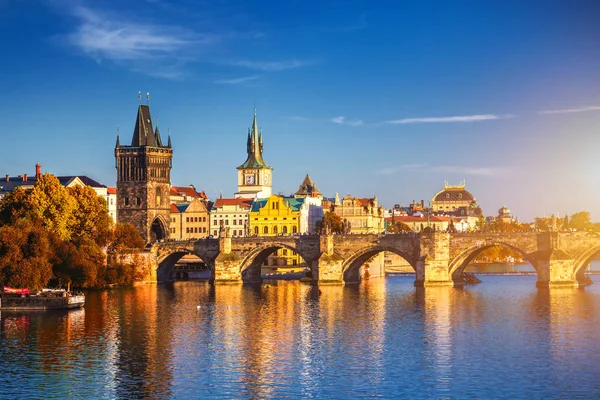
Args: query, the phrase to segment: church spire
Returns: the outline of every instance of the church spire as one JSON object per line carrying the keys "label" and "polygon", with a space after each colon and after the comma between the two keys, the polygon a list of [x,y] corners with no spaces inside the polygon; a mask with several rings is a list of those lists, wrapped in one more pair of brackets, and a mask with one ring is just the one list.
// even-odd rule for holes
{"label": "church spire", "polygon": [[262,133],[263,132],[259,131],[256,114],[256,109],[254,109],[254,114],[252,126],[249,130],[248,134],[247,149],[248,156],[246,162],[237,168],[270,168],[265,162],[262,157]]}

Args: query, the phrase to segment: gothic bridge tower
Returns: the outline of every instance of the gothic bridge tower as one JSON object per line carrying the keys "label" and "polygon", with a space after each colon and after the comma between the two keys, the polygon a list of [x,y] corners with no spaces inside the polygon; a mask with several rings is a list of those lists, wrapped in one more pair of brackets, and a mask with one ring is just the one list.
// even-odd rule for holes
{"label": "gothic bridge tower", "polygon": [[248,129],[247,144],[247,159],[243,164],[237,167],[238,173],[238,190],[235,194],[235,198],[266,198],[272,195],[272,168],[267,165],[262,156],[263,148],[262,130],[259,131],[256,115],[256,110],[255,108],[252,128]]}
{"label": "gothic bridge tower", "polygon": [[158,127],[153,129],[149,106],[140,104],[138,110],[137,118],[132,138],[131,145],[121,145],[117,134],[115,153],[115,166],[117,170],[117,216],[118,222],[129,222],[137,228],[147,243],[168,238],[169,234],[170,212],[170,204],[169,197],[171,185],[170,174],[172,163],[172,148],[169,134],[167,146],[163,145]]}

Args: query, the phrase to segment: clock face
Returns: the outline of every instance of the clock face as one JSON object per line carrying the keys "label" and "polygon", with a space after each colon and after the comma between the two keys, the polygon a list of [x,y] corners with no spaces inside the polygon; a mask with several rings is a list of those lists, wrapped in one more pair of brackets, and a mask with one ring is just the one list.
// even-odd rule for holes
{"label": "clock face", "polygon": [[246,184],[252,185],[253,183],[254,185],[254,175],[247,175],[246,178]]}

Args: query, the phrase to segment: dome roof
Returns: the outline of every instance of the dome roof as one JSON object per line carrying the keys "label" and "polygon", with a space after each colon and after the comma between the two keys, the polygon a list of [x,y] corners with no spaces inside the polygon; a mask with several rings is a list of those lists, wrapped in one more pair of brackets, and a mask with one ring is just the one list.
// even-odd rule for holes
{"label": "dome roof", "polygon": [[464,186],[445,186],[444,190],[439,192],[434,196],[433,201],[474,201],[475,199],[471,193],[464,189]]}
{"label": "dome roof", "polygon": [[505,206],[502,206],[498,211],[498,215],[501,216],[506,215],[510,215],[510,209]]}

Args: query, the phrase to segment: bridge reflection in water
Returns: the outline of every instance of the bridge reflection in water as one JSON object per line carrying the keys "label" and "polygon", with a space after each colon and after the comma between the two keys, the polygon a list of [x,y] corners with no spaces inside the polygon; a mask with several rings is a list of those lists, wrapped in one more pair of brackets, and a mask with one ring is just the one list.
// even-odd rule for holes
{"label": "bridge reflection in water", "polygon": [[535,277],[489,277],[489,284],[465,288],[439,287],[413,287],[410,277],[399,277],[370,280],[360,285],[311,286],[295,282],[279,282],[266,285],[212,285],[200,282],[181,282],[171,285],[151,285],[89,293],[85,309],[67,313],[0,314],[0,345],[4,351],[0,363],[0,383],[7,398],[76,397],[103,398],[326,398],[367,396],[390,398],[481,398],[600,397],[597,376],[600,359],[600,344],[596,335],[600,322],[600,284],[584,290],[573,288],[534,288]]}
{"label": "bridge reflection in water", "polygon": [[[282,248],[297,253],[308,265],[313,283],[322,284],[359,283],[364,277],[366,261],[383,252],[393,253],[405,259],[416,272],[415,286],[460,286],[464,284],[463,274],[465,269],[481,252],[491,247],[500,246],[517,253],[536,270],[538,286],[584,286],[588,283],[584,277],[585,268],[593,257],[600,254],[600,233],[582,232],[531,232],[455,234],[435,232],[379,235],[306,235],[267,237],[234,238],[225,236],[218,239],[207,239],[185,242],[164,242],[153,245],[151,249],[154,273],[151,280],[168,281],[177,260],[187,254],[194,254],[203,260],[211,271],[210,280],[217,283],[256,283],[261,281],[261,268],[270,254]],[[370,277],[384,276],[384,264],[369,270]]]}

